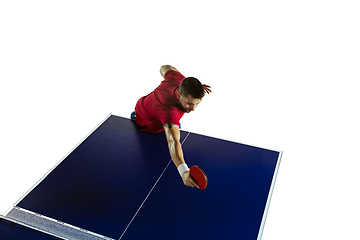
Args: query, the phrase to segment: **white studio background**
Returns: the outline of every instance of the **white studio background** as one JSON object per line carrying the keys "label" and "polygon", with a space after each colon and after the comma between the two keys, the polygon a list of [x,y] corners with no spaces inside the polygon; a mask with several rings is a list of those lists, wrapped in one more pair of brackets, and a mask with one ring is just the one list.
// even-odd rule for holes
{"label": "white studio background", "polygon": [[[111,113],[129,117],[138,98],[152,91],[162,80],[159,70],[163,64],[173,65],[186,76],[193,76],[212,87],[213,93],[205,97],[195,112],[185,115],[181,121],[183,130],[195,132],[259,146],[284,151],[262,239],[349,239],[358,234],[360,208],[359,177],[360,119],[359,109],[360,23],[358,1],[227,1],[97,1],[73,1],[1,1],[0,6],[0,181],[0,213],[4,214],[14,203],[106,117]],[[186,160],[189,164],[193,161],[190,156]]]}

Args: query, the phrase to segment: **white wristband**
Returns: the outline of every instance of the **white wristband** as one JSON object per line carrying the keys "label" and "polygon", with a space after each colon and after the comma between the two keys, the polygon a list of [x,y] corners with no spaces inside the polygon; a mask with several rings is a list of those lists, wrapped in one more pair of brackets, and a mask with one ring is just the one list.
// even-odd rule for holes
{"label": "white wristband", "polygon": [[186,163],[183,163],[179,165],[177,169],[178,169],[180,176],[182,177],[183,174],[187,171],[189,171],[189,169]]}

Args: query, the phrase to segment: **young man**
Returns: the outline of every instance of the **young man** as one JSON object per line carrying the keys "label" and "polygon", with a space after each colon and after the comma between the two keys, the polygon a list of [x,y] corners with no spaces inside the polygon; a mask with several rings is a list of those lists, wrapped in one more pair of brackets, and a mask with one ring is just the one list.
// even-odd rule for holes
{"label": "young man", "polygon": [[166,136],[171,157],[181,176],[183,181],[186,186],[199,188],[199,186],[189,173],[189,169],[185,162],[180,141],[180,130],[179,126],[181,117],[186,113],[194,111],[206,93],[211,93],[210,86],[201,84],[199,80],[193,77],[185,78],[176,68],[169,65],[165,65],[161,67],[160,72],[164,79],[158,87],[151,93],[139,99],[136,105],[135,110],[132,114],[132,119],[137,121],[135,122],[144,127],[142,131],[154,133],[164,131]]}

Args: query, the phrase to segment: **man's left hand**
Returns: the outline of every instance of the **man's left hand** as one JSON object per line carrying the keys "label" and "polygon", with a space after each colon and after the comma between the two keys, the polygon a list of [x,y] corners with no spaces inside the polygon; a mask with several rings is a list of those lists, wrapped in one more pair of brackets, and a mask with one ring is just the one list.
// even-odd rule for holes
{"label": "man's left hand", "polygon": [[191,176],[189,171],[186,171],[182,176],[183,181],[185,185],[191,187],[195,187],[199,188],[199,186],[196,182],[192,177],[193,176]]}

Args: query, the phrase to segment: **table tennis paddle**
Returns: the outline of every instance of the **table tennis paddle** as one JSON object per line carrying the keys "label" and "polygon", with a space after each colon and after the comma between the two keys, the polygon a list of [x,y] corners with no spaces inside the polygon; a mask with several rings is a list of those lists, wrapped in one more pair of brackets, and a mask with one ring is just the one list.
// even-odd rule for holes
{"label": "table tennis paddle", "polygon": [[197,183],[199,185],[199,189],[203,190],[204,189],[207,187],[208,183],[208,181],[207,177],[205,173],[200,167],[195,165],[190,168],[190,174]]}

